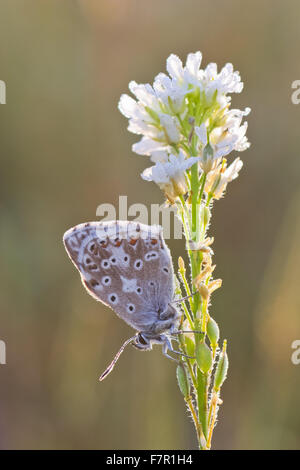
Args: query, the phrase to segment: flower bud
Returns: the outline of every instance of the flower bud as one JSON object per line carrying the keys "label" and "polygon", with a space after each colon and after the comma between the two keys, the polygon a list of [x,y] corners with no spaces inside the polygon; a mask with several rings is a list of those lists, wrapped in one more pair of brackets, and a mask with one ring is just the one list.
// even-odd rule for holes
{"label": "flower bud", "polygon": [[212,146],[208,143],[204,148],[203,152],[203,156],[201,160],[201,166],[203,170],[206,174],[210,172],[211,171],[214,159],[213,150]]}
{"label": "flower bud", "polygon": [[203,214],[203,220],[205,227],[207,226],[210,220],[211,216],[211,212],[209,208],[210,207],[204,207]]}
{"label": "flower bud", "polygon": [[207,334],[210,341],[212,347],[215,348],[217,347],[219,339],[220,334],[218,325],[215,320],[211,317],[210,317],[207,323]]}
{"label": "flower bud", "polygon": [[200,283],[197,287],[198,291],[203,299],[206,300],[208,299],[209,295],[209,291],[206,285],[202,283]]}
{"label": "flower bud", "polygon": [[176,373],[177,377],[178,385],[182,394],[186,399],[190,394],[190,384],[188,379],[186,373],[184,366],[180,363],[177,367]]}
{"label": "flower bud", "polygon": [[206,278],[212,274],[216,266],[215,265],[207,264],[204,268],[200,273],[200,274],[195,277],[193,281],[194,285],[198,290],[202,282],[206,280]]}
{"label": "flower bud", "polygon": [[209,281],[208,287],[210,294],[214,292],[215,290],[219,289],[222,285],[222,280],[220,279],[216,279],[214,280],[210,282]]}
{"label": "flower bud", "polygon": [[223,348],[223,349],[220,355],[218,363],[215,374],[214,385],[214,389],[215,391],[219,391],[226,378],[229,364],[227,355],[226,350],[227,341],[225,340],[224,339]]}
{"label": "flower bud", "polygon": [[180,256],[179,255],[178,262],[179,271],[184,272],[185,272],[185,264],[183,258]]}
{"label": "flower bud", "polygon": [[[195,348],[194,335],[192,334],[185,334],[185,343],[187,354],[192,357],[196,356],[195,355]],[[190,360],[193,361],[193,359]]]}
{"label": "flower bud", "polygon": [[210,349],[204,341],[201,341],[196,347],[196,360],[199,368],[201,372],[205,374],[211,369],[213,361],[212,358],[212,354]]}
{"label": "flower bud", "polygon": [[212,251],[211,248],[205,244],[206,243],[200,241],[198,242],[191,240],[190,239],[187,243],[188,249],[192,251],[200,251],[203,253],[210,253],[211,255]]}

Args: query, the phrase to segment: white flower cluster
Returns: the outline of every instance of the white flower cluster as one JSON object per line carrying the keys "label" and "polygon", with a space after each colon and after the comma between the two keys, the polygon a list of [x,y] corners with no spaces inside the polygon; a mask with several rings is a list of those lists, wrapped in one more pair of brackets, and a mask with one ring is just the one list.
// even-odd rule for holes
{"label": "white flower cluster", "polygon": [[152,158],[156,161],[155,165],[149,168],[145,169],[141,176],[144,179],[148,181],[154,181],[166,194],[170,202],[174,202],[177,196],[184,194],[188,191],[187,179],[185,173],[192,165],[199,161],[199,157],[195,157],[185,158],[184,152],[180,151],[178,155],[170,154],[169,156],[167,152],[160,151],[154,154]]}
{"label": "white flower cluster", "polygon": [[[161,73],[156,76],[153,85],[130,82],[129,88],[136,99],[125,94],[120,97],[119,109],[129,120],[129,131],[142,135],[142,139],[132,147],[137,154],[150,156],[155,165],[142,173],[143,178],[157,183],[166,193],[170,200],[188,190],[187,181],[187,170],[198,161],[199,170],[209,175],[208,180],[221,168],[223,158],[233,151],[242,151],[250,146],[246,136],[247,123],[242,124],[243,117],[251,111],[248,107],[243,111],[229,109],[231,99],[228,93],[240,93],[243,88],[239,73],[233,70],[232,64],[226,64],[218,74],[216,63],[209,63],[205,69],[200,69],[202,55],[199,51],[188,55],[185,67],[177,56],[172,53],[167,60],[167,74]],[[241,166],[239,158],[234,165],[236,177]]]}

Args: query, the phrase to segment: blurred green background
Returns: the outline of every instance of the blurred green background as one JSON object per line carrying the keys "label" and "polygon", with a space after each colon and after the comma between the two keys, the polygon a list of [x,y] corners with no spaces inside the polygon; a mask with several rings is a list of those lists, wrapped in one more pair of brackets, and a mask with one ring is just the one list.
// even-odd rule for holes
{"label": "blurred green background", "polygon": [[[176,383],[174,364],[163,357],[159,347],[145,354],[128,347],[112,375],[101,384],[96,381],[122,342],[133,332],[109,310],[87,295],[74,268],[65,253],[62,241],[64,231],[75,224],[96,219],[96,207],[103,202],[117,205],[119,195],[128,195],[128,203],[162,203],[162,195],[155,185],[143,181],[138,174],[149,164],[147,158],[133,154],[130,147],[138,138],[126,131],[127,121],[117,110],[118,99],[131,79],[141,82],[151,82],[156,74],[165,70],[166,57],[173,51],[184,60],[188,52],[202,50],[205,64],[216,61],[220,67],[229,61],[240,71],[245,88],[242,94],[233,96],[233,108],[251,107],[248,136],[253,146],[241,155],[245,165],[238,180],[230,184],[226,197],[216,203],[210,234],[215,236],[216,276],[223,278],[223,288],[214,294],[211,312],[220,325],[222,336],[229,340],[230,372],[222,394],[223,401],[213,443],[215,449],[300,448],[300,367],[291,363],[291,342],[300,338],[299,293],[300,257],[298,245],[300,236],[299,147],[299,127],[300,107],[291,103],[291,83],[300,78],[299,45],[300,1],[255,0],[246,3],[236,0],[148,0],[44,0],[1,0],[0,57],[0,78],[7,84],[7,104],[0,106],[1,169],[0,174],[0,262],[1,268],[0,337],[7,345],[7,365],[0,365],[0,448],[161,449],[196,448],[194,430]],[[184,249],[183,240],[169,243],[175,262]]]}

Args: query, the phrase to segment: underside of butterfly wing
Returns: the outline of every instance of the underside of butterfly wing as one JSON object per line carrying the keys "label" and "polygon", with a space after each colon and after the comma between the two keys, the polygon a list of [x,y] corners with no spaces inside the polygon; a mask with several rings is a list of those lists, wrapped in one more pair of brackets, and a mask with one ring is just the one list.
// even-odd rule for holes
{"label": "underside of butterfly wing", "polygon": [[64,242],[67,252],[80,273],[84,285],[90,294],[110,307],[125,321],[136,330],[148,332],[167,329],[168,324],[164,324],[164,314],[168,309],[169,303],[173,297],[173,269],[170,253],[163,239],[161,226],[149,226],[138,223],[123,221],[105,222],[94,222],[78,225],[64,234]]}

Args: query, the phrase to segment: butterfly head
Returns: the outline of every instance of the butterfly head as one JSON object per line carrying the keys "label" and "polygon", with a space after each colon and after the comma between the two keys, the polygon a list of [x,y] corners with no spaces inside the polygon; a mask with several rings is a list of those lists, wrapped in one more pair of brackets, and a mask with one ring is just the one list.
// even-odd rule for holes
{"label": "butterfly head", "polygon": [[132,343],[137,349],[146,351],[151,350],[153,344],[165,344],[167,335],[172,333],[175,330],[177,330],[180,314],[170,303],[164,311],[158,313],[158,319],[152,324],[150,328],[141,332],[137,333]]}
{"label": "butterfly head", "polygon": [[162,345],[166,343],[167,336],[167,332],[160,334],[153,334],[144,332],[140,332],[136,334],[136,335],[133,339],[132,344],[134,347],[140,350],[148,351],[152,349],[153,344],[162,344]]}
{"label": "butterfly head", "polygon": [[142,333],[138,333],[135,337],[132,343],[132,345],[136,348],[140,350],[145,350],[145,351],[153,349],[152,348],[151,339],[146,335]]}

